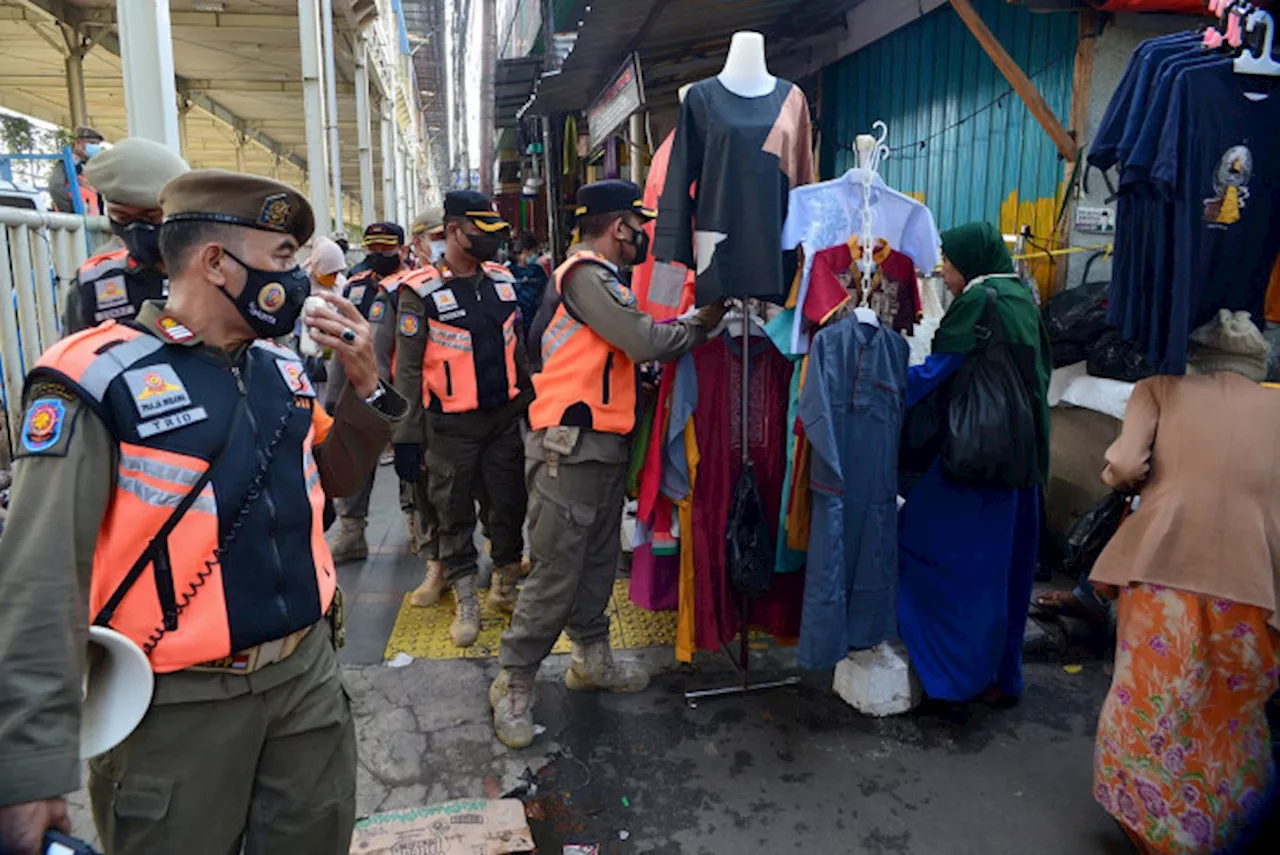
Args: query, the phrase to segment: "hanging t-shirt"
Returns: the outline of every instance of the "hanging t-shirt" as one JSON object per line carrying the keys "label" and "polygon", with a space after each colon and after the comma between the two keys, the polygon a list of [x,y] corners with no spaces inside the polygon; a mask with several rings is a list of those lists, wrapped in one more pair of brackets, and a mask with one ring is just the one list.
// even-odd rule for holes
{"label": "hanging t-shirt", "polygon": [[[781,303],[795,263],[785,267],[780,237],[787,212],[789,190],[812,180],[811,127],[807,101],[801,89],[788,81],[777,79],[773,93],[751,99],[731,93],[716,77],[695,84],[687,94],[681,108],[655,228],[654,255],[658,260],[678,262],[696,270],[697,304],[704,305],[726,297],[760,297]],[[690,197],[690,188],[696,183],[696,196]]]}
{"label": "hanging t-shirt", "polygon": [[1170,293],[1169,344],[1160,371],[1179,374],[1185,369],[1187,340],[1191,330],[1212,317],[1220,308],[1249,311],[1254,318],[1262,319],[1265,294],[1280,243],[1280,154],[1274,143],[1280,136],[1280,93],[1255,101],[1248,96],[1249,80],[1218,64],[1182,71],[1175,84],[1151,177],[1174,202],[1173,274]]}
{"label": "hanging t-shirt", "polygon": [[[633,268],[630,287],[637,299],[637,307],[659,321],[674,319],[693,306],[695,296],[695,284],[693,271],[678,262],[658,261],[650,252],[645,261]],[[655,209],[658,205],[665,185],[675,134],[673,130],[654,153],[646,180],[643,200],[646,208]],[[652,242],[654,236],[655,223],[649,222],[643,227]]]}
{"label": "hanging t-shirt", "polygon": [[[914,263],[904,254],[891,248],[885,240],[879,240],[872,255],[877,264],[868,305],[887,327],[908,335],[912,334],[920,309],[920,303]],[[850,294],[858,292],[861,286],[861,272],[854,263],[854,251],[862,252],[855,239],[850,242],[825,249],[817,253],[813,261],[810,284],[803,307],[805,317],[816,326],[821,326],[850,301]]]}

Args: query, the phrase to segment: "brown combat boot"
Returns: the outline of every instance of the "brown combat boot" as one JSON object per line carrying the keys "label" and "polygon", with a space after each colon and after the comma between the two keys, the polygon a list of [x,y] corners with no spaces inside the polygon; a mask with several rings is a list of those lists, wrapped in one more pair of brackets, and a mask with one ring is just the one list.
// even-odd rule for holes
{"label": "brown combat boot", "polygon": [[571,663],[565,675],[566,687],[573,691],[607,691],[619,693],[637,693],[645,690],[649,683],[649,675],[636,665],[616,662],[607,639],[585,645],[573,644]]}
{"label": "brown combat boot", "polygon": [[444,565],[440,560],[427,560],[427,572],[423,582],[410,596],[410,603],[415,606],[422,607],[430,607],[439,602],[447,585],[445,580]]}
{"label": "brown combat boot", "polygon": [[514,613],[517,600],[517,582],[519,578],[520,564],[511,564],[503,567],[495,567],[492,574],[490,590],[487,599],[487,605],[494,611],[506,614]]}
{"label": "brown combat boot", "polygon": [[480,626],[480,606],[476,589],[476,575],[469,575],[454,582],[452,587],[457,601],[455,615],[450,631],[452,639],[457,646],[465,648],[472,646],[478,638]]}
{"label": "brown combat boot", "polygon": [[534,739],[533,704],[536,671],[527,670],[510,670],[504,669],[490,689],[490,699],[493,706],[493,722],[495,734],[502,743],[513,749],[522,749],[531,745]]}
{"label": "brown combat boot", "polygon": [[335,565],[356,561],[364,560],[368,555],[368,545],[365,537],[366,519],[361,517],[352,517],[342,516],[339,521],[339,529],[330,546]]}

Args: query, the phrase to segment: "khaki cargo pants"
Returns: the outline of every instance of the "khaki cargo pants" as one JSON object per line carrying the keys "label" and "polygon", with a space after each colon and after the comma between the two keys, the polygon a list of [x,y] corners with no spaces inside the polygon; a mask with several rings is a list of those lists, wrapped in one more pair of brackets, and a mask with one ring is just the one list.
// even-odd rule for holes
{"label": "khaki cargo pants", "polygon": [[354,825],[356,773],[356,740],[349,703],[342,682],[328,621],[320,620],[290,657],[251,675],[184,672],[157,676],[154,702],[136,731],[118,747],[91,762],[89,787],[95,821],[106,855],[239,855],[301,855],[347,855]]}
{"label": "khaki cargo pants", "polygon": [[503,668],[537,669],[566,628],[572,642],[589,643],[608,638],[610,625],[607,611],[621,552],[620,531],[625,495],[627,464],[589,461],[558,463],[553,473],[545,458],[527,459],[531,572],[521,588],[510,627],[503,636],[498,657]]}

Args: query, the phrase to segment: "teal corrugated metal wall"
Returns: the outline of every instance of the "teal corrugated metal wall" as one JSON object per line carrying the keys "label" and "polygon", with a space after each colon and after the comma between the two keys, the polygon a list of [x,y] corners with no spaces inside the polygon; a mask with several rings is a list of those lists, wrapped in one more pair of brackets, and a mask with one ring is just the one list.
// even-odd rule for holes
{"label": "teal corrugated metal wall", "polygon": [[[887,183],[928,203],[942,229],[981,218],[998,224],[1007,233],[1029,223],[1038,236],[1051,232],[1055,199],[1063,178],[1063,167],[1053,143],[1009,85],[955,12],[947,5],[828,67],[824,72],[821,110],[822,138],[821,166],[824,179],[839,175],[857,162],[852,147],[856,134],[870,133],[873,120],[882,119],[889,125],[887,145],[894,150],[880,170]],[[1034,14],[1000,0],[975,0],[974,5],[992,32],[1033,80],[1053,111],[1066,123],[1070,107],[1078,23],[1076,14]]]}

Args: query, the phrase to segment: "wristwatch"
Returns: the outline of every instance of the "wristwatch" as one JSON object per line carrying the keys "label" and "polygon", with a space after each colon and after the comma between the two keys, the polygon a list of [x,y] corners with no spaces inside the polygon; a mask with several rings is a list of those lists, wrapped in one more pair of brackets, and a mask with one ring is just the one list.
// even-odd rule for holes
{"label": "wristwatch", "polygon": [[369,396],[365,398],[365,403],[372,406],[377,404],[386,394],[386,390],[383,384],[380,381],[378,385],[375,389]]}

